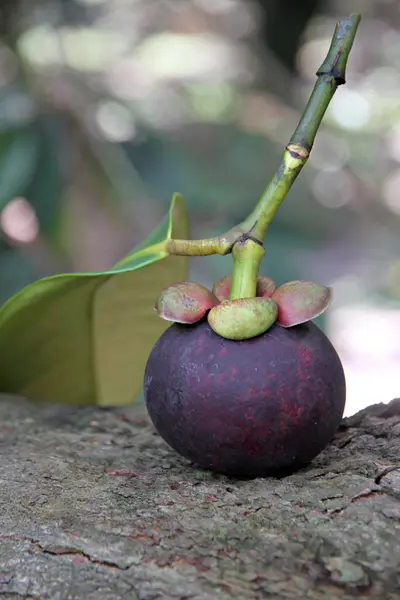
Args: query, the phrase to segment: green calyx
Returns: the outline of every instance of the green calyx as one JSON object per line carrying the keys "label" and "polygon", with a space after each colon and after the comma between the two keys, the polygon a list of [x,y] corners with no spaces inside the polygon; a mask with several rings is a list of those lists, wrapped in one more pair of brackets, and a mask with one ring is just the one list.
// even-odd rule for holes
{"label": "green calyx", "polygon": [[219,302],[212,292],[205,287],[199,284],[191,282],[179,282],[171,285],[163,289],[158,298],[154,308],[161,318],[165,320],[185,324],[192,324],[203,318],[207,311],[218,304]]}
{"label": "green calyx", "polygon": [[286,283],[279,287],[268,277],[258,276],[256,282],[257,297],[228,299],[231,293],[231,278],[227,275],[213,285],[212,292],[199,284],[188,282],[183,282],[169,286],[162,291],[155,307],[160,317],[169,321],[190,325],[200,321],[207,315],[208,322],[213,331],[226,339],[237,340],[250,339],[266,332],[275,324],[286,328],[295,326],[313,319],[323,313],[332,301],[332,289],[323,285],[306,281],[294,281]]}
{"label": "green calyx", "polygon": [[306,281],[293,281],[284,284],[275,290],[272,297],[279,307],[278,322],[282,327],[291,327],[303,323],[320,315],[327,309],[332,300],[333,290],[320,284]]}
{"label": "green calyx", "polygon": [[278,313],[278,307],[274,300],[270,298],[256,298],[241,298],[223,302],[211,309],[208,315],[208,322],[213,331],[226,339],[235,340],[244,340],[252,338],[262,334],[268,330],[276,321]]}

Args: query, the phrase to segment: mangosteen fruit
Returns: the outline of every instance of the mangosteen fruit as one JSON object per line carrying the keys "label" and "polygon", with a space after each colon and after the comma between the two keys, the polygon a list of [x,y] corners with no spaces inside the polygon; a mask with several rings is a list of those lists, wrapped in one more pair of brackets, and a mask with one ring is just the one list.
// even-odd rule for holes
{"label": "mangosteen fruit", "polygon": [[164,245],[159,241],[154,247],[160,258],[170,255],[184,256],[233,255],[232,273],[215,282],[211,291],[194,282],[179,282],[163,289],[155,305],[155,310],[161,318],[175,322],[162,335],[153,348],[145,368],[144,397],[149,415],[160,436],[176,451],[200,467],[231,476],[248,478],[285,475],[309,464],[331,441],[340,423],[344,411],[346,391],[345,377],[340,359],[330,341],[312,320],[325,311],[332,301],[332,289],[322,284],[302,280],[290,281],[278,286],[268,277],[259,273],[265,251],[264,240],[276,212],[308,159],[319,125],[337,87],[345,82],[346,65],[361,16],[353,14],[337,23],[328,53],[318,72],[316,85],[297,127],[284,151],[279,167],[253,210],[243,221],[220,236],[198,240],[168,239]]}
{"label": "mangosteen fruit", "polygon": [[345,405],[346,385],[341,361],[328,338],[312,321],[286,328],[276,323],[262,335],[241,341],[226,339],[213,331],[205,318],[192,325],[174,324],[162,334],[150,354],[145,371],[144,394],[148,413],[158,433],[173,449],[200,467],[231,476],[249,478],[284,475],[305,466],[324,449],[333,437],[340,423]]}

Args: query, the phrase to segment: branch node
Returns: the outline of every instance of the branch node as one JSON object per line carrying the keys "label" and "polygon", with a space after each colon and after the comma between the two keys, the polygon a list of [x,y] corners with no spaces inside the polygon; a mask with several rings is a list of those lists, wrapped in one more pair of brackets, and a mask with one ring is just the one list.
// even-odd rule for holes
{"label": "branch node", "polygon": [[290,154],[292,158],[304,160],[304,161],[308,159],[309,155],[309,152],[305,146],[297,144],[289,143],[286,149]]}

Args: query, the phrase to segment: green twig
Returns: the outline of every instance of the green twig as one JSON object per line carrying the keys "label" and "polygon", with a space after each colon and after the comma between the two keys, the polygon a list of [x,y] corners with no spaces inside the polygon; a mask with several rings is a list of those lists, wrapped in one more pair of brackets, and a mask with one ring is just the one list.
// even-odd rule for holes
{"label": "green twig", "polygon": [[169,240],[165,249],[168,253],[195,256],[233,253],[234,263],[232,277],[231,299],[243,297],[254,297],[256,292],[256,281],[259,265],[264,253],[263,244],[268,227],[295,180],[307,161],[320,125],[329,104],[338,86],[345,83],[345,72],[348,59],[361,18],[360,14],[353,14],[337,23],[328,53],[317,73],[317,81],[301,119],[285,150],[280,166],[251,214],[239,225],[220,237],[203,240]]}
{"label": "green twig", "polygon": [[339,21],[336,26],[329,51],[326,58],[317,72],[317,81],[301,119],[286,149],[277,172],[263,194],[259,202],[253,211],[240,226],[245,230],[250,231],[251,235],[263,242],[267,229],[281,204],[301,170],[307,161],[319,127],[329,104],[339,85],[345,84],[345,71],[349,55],[361,17],[358,13]]}
{"label": "green twig", "polygon": [[250,238],[245,238],[236,242],[232,249],[232,253],[234,264],[230,294],[230,300],[241,298],[251,298],[256,296],[257,277],[261,261],[265,253],[264,247]]}
{"label": "green twig", "polygon": [[173,239],[167,240],[165,249],[169,254],[191,256],[205,256],[215,254],[225,255],[230,253],[234,245],[246,232],[239,226],[236,226],[221,236],[198,240],[187,240]]}

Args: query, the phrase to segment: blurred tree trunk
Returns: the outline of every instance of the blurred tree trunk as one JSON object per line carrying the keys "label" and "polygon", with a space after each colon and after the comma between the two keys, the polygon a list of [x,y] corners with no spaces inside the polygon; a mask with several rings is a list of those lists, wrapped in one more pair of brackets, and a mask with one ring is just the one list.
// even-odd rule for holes
{"label": "blurred tree trunk", "polygon": [[291,105],[295,104],[295,99],[293,95],[293,87],[297,73],[296,64],[296,56],[305,30],[309,21],[325,2],[321,0],[288,0],[284,1],[278,0],[257,0],[263,16],[259,37],[268,55],[264,64],[268,66],[262,75],[264,86],[267,91],[283,99],[286,104]]}
{"label": "blurred tree trunk", "polygon": [[301,39],[309,21],[320,8],[322,4],[322,0],[258,0],[259,3],[265,15],[264,24],[261,31],[264,41],[286,68],[293,74],[297,71],[295,63],[297,51],[299,47]]}

